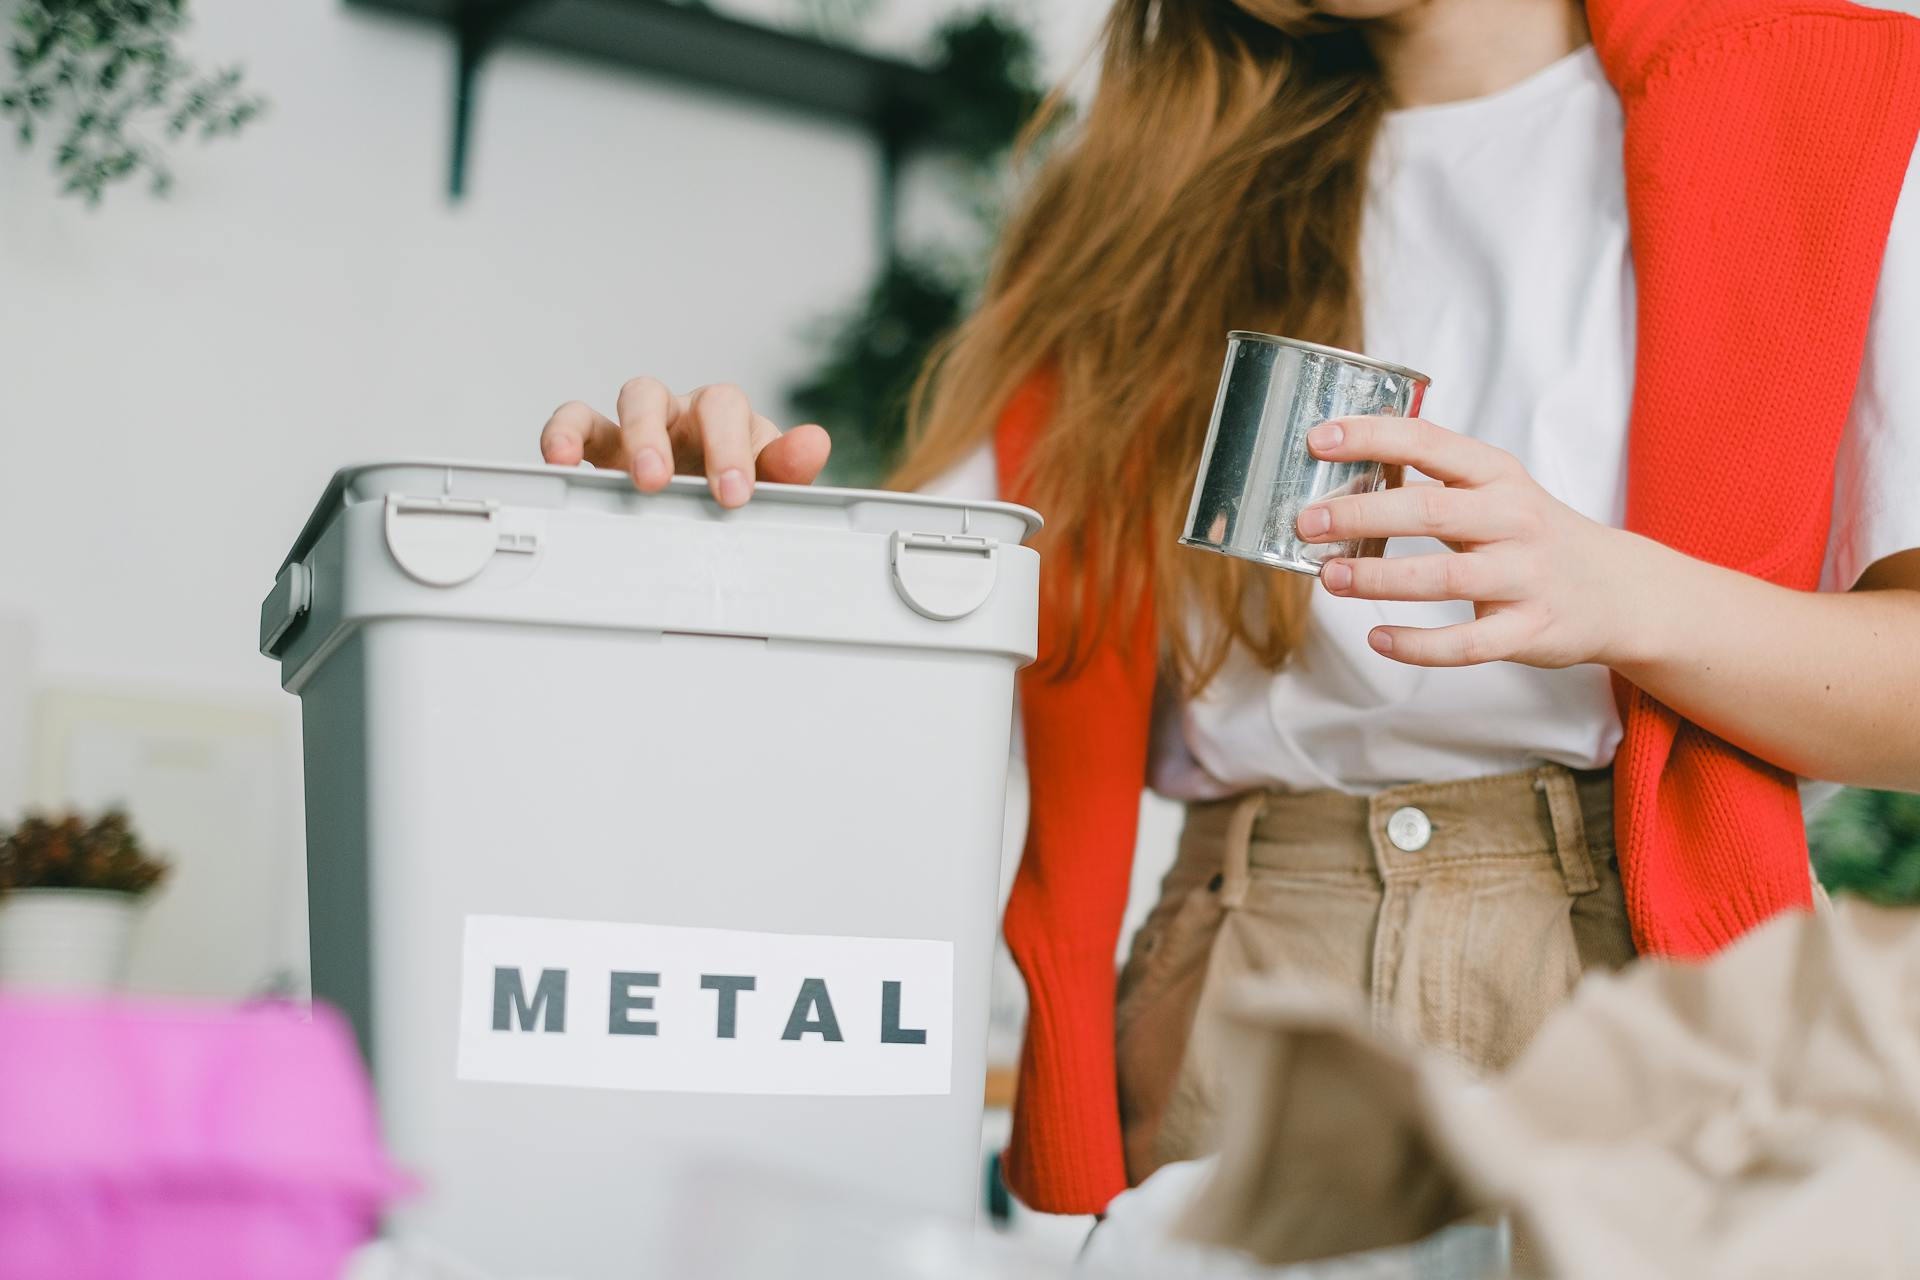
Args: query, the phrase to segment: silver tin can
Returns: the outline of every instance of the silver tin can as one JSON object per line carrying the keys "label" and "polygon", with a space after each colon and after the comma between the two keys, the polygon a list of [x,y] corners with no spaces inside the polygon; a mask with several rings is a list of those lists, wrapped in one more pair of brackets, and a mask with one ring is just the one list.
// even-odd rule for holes
{"label": "silver tin can", "polygon": [[1234,331],[1228,335],[1228,351],[1181,543],[1315,576],[1326,559],[1382,555],[1385,539],[1309,544],[1297,537],[1296,520],[1302,508],[1321,499],[1376,490],[1400,483],[1399,469],[1372,462],[1326,462],[1312,457],[1305,436],[1315,426],[1329,419],[1365,415],[1416,416],[1430,379],[1413,370],[1331,347],[1254,332]]}

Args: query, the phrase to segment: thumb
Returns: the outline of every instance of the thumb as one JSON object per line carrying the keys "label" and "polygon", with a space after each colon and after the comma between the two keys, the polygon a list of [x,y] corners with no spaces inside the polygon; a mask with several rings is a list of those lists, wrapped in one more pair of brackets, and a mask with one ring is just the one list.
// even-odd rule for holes
{"label": "thumb", "polygon": [[816,479],[826,464],[831,451],[830,436],[821,426],[806,423],[788,430],[762,448],[756,459],[756,472],[759,479],[773,483],[810,484]]}

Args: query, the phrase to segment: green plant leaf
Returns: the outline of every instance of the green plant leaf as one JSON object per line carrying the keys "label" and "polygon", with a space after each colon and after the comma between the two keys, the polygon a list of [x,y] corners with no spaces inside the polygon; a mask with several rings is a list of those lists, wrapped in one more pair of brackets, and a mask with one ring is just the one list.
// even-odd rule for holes
{"label": "green plant leaf", "polygon": [[1808,832],[1817,874],[1831,893],[1855,893],[1886,904],[1920,904],[1920,797],[1898,793],[1848,789],[1838,794],[1819,811]]}
{"label": "green plant leaf", "polygon": [[50,159],[63,192],[97,205],[108,188],[144,172],[150,192],[165,195],[173,181],[162,151],[144,140],[157,132],[175,141],[192,132],[204,141],[236,133],[260,114],[260,99],[241,97],[244,73],[236,66],[201,73],[183,53],[178,42],[188,20],[187,0],[19,0],[12,13],[8,58],[15,77],[0,99],[0,113],[13,117],[20,145],[31,147],[38,138],[37,120],[45,120],[65,133]]}
{"label": "green plant leaf", "polygon": [[814,368],[787,389],[795,411],[826,426],[835,438],[831,475],[838,483],[863,484],[878,480],[891,465],[904,439],[908,398],[917,375],[935,344],[961,320],[985,272],[985,255],[1004,212],[998,175],[1018,133],[1044,98],[1034,41],[1022,23],[998,8],[986,8],[949,17],[934,33],[930,62],[940,89],[932,107],[934,136],[953,163],[955,181],[975,225],[971,246],[934,245],[895,253],[866,290],[843,311],[815,322],[807,333],[817,353]]}

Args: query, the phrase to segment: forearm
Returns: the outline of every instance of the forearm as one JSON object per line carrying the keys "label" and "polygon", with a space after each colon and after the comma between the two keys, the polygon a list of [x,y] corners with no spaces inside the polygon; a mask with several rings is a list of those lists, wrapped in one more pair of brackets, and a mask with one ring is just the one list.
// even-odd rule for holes
{"label": "forearm", "polygon": [[1606,661],[1642,690],[1730,742],[1795,774],[1867,787],[1920,792],[1920,591],[1901,585],[1842,593],[1798,592],[1687,557],[1650,541],[1630,537],[1623,566],[1631,578],[1624,599],[1622,639]]}

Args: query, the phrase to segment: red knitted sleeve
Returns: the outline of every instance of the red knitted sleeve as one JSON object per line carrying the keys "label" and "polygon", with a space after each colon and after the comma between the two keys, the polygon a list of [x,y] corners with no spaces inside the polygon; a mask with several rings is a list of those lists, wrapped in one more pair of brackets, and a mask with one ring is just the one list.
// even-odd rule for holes
{"label": "red knitted sleeve", "polygon": [[[1904,16],[1827,0],[1591,0],[1587,9],[1597,51],[1624,103],[1626,196],[1637,293],[1635,386],[1628,445],[1626,527],[1695,557],[1802,591],[1816,588],[1828,536],[1835,456],[1855,387],[1888,230],[1920,128],[1920,24]],[[1618,679],[1624,735],[1615,759],[1615,820],[1629,918],[1642,953],[1708,956],[1777,912],[1809,908],[1813,891],[1796,782],[1782,770],[1735,747]]]}
{"label": "red knitted sleeve", "polygon": [[[1069,677],[1048,669],[1062,631],[1057,602],[1044,590],[1039,633],[1039,662],[1021,676],[1020,695],[1031,796],[1027,839],[1004,919],[1005,938],[1028,986],[1029,1014],[1016,1095],[1013,1134],[1004,1165],[1009,1187],[1032,1208],[1057,1213],[1097,1213],[1126,1186],[1114,1062],[1115,955],[1127,898],[1146,763],[1157,650],[1150,602],[1130,618],[1110,618],[1097,648]],[[995,445],[1001,492],[1018,498],[1029,446],[1046,420],[1052,400],[1050,384],[1038,377],[1023,387],[1004,413]],[[1043,561],[1042,575],[1060,564],[1057,548]]]}

